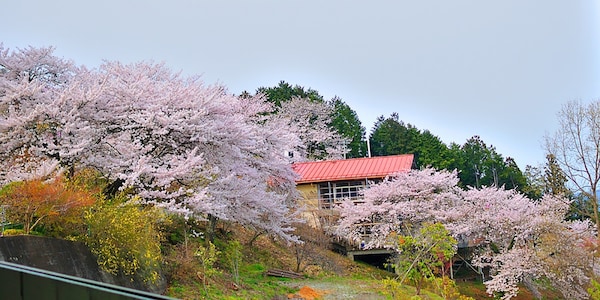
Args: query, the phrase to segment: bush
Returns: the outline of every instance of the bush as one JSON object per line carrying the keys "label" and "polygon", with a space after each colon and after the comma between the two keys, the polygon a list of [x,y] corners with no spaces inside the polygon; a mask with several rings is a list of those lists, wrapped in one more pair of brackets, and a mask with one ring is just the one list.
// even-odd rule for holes
{"label": "bush", "polygon": [[46,235],[61,237],[80,234],[84,229],[83,212],[96,202],[96,198],[86,189],[70,183],[62,176],[50,181],[35,180],[11,183],[3,187],[0,191],[0,205],[5,205],[6,220],[16,224],[22,224],[24,233],[29,234],[33,231],[41,228]]}
{"label": "bush", "polygon": [[189,240],[188,242],[175,245],[170,248],[165,259],[165,266],[168,267],[164,270],[167,276],[168,281],[183,284],[191,284],[197,280],[197,274],[201,272],[200,264],[194,254],[194,253],[200,244],[195,240]]}
{"label": "bush", "polygon": [[239,272],[242,261],[242,246],[240,242],[236,240],[234,240],[228,243],[223,253],[225,263],[229,268],[230,273],[233,277],[235,284],[240,285],[240,276]]}
{"label": "bush", "polygon": [[3,235],[6,236],[24,235],[25,233],[26,232],[22,229],[7,229],[3,231]]}
{"label": "bush", "polygon": [[156,282],[160,277],[159,273],[162,257],[160,245],[161,237],[158,221],[165,218],[157,208],[140,204],[137,200],[126,200],[126,196],[121,194],[111,202],[105,202],[86,213],[85,218],[89,228],[89,233],[84,241],[97,257],[99,265],[106,271],[114,275],[121,274],[133,279],[135,275],[147,282]]}
{"label": "bush", "polygon": [[590,286],[587,291],[590,295],[590,299],[595,300],[599,300],[600,298],[600,283],[597,282],[599,281],[593,280],[590,282]]}

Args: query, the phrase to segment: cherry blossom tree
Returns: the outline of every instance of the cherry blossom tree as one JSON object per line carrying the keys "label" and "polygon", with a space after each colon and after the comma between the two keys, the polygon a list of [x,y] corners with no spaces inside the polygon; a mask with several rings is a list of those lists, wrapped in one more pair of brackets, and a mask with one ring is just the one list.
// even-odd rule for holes
{"label": "cherry blossom tree", "polygon": [[[196,77],[183,77],[160,64],[140,63],[126,65],[116,62],[106,62],[97,69],[58,67],[71,65],[51,55],[52,49],[41,50],[30,48],[17,53],[2,50],[2,61],[0,93],[0,136],[3,170],[10,170],[0,175],[3,183],[85,167],[94,167],[113,182],[113,186],[132,190],[148,202],[159,204],[174,211],[208,219],[213,230],[217,220],[232,220],[246,226],[268,231],[290,240],[296,239],[291,235],[291,199],[295,197],[294,180],[296,175],[291,168],[282,150],[297,147],[301,140],[293,133],[288,132],[282,121],[267,119],[274,109],[259,96],[246,98],[234,97],[220,85],[207,86]],[[74,76],[15,76],[28,66],[18,61],[22,57],[33,66],[43,57],[48,70],[72,70]],[[48,77],[62,80],[45,82]]]}
{"label": "cherry blossom tree", "polygon": [[[67,89],[77,70],[73,63],[56,57],[52,55],[53,48],[29,48],[10,51],[0,44],[0,145],[0,157],[3,167],[0,173],[0,183],[6,183],[8,179],[28,179],[47,175],[56,169],[59,163],[67,159],[68,152],[62,153],[54,138],[60,134],[60,127],[64,124],[62,116],[68,117],[68,108],[62,111],[63,115],[58,115],[64,101],[63,94]],[[75,154],[82,148],[70,147],[69,153]]]}
{"label": "cherry blossom tree", "polygon": [[593,251],[585,245],[594,243],[593,225],[589,222],[571,221],[564,220],[569,208],[568,201],[557,196],[547,195],[535,203],[515,191],[495,188],[470,189],[466,194],[464,212],[469,214],[465,216],[460,236],[466,236],[477,243],[478,251],[472,261],[473,265],[490,269],[491,279],[485,282],[489,293],[501,295],[503,299],[509,299],[517,295],[519,284],[524,283],[534,294],[538,294],[534,279],[546,278],[568,299],[588,299],[586,289],[594,273]]}
{"label": "cherry blossom tree", "polygon": [[211,238],[217,220],[231,220],[250,227],[268,230],[283,237],[290,238],[291,227],[287,226],[291,197],[295,194],[294,183],[295,176],[281,149],[297,144],[297,139],[276,122],[268,122],[264,116],[272,111],[272,107],[259,97],[241,98],[228,94],[223,86],[206,86],[197,78],[183,78],[163,66],[143,63],[128,65],[117,63],[106,63],[93,78],[102,78],[103,88],[93,101],[96,113],[89,121],[102,129],[101,139],[96,143],[95,155],[86,160],[86,164],[95,166],[127,187],[135,187],[143,199],[152,200],[173,209],[207,218],[210,222],[208,234]]}
{"label": "cherry blossom tree", "polygon": [[[340,109],[343,110],[343,102],[335,96],[331,101],[324,101],[323,97],[315,90],[297,85],[293,86],[284,81],[280,81],[276,87],[261,87],[257,89],[256,94],[263,95],[265,100],[275,105],[277,109],[273,117],[286,119],[288,130],[293,132],[301,139],[302,143],[299,147],[284,149],[292,154],[291,161],[298,161],[332,159],[341,159],[350,151],[351,135],[347,128],[357,124],[350,124],[353,120],[344,119],[340,114]],[[243,92],[240,97],[250,97],[249,92]]]}
{"label": "cherry blossom tree", "polygon": [[458,178],[455,172],[439,171],[429,168],[397,174],[391,178],[375,185],[364,191],[364,203],[355,204],[351,201],[344,201],[340,208],[341,218],[336,233],[359,243],[363,237],[365,225],[369,228],[371,233],[366,244],[369,248],[385,247],[389,244],[387,240],[390,233],[403,231],[424,222],[449,224],[455,214],[449,208],[460,206],[462,190],[457,186]]}
{"label": "cherry blossom tree", "polygon": [[335,233],[356,242],[364,238],[365,227],[370,228],[369,240],[365,244],[366,248],[388,247],[398,250],[388,237],[416,230],[426,222],[441,222],[457,240],[476,248],[472,263],[477,266],[490,269],[491,279],[485,282],[489,293],[508,300],[518,293],[519,284],[523,284],[536,293],[535,279],[544,278],[562,292],[567,299],[587,299],[586,289],[597,270],[593,257],[596,246],[594,227],[589,221],[565,221],[570,202],[559,195],[547,195],[538,201],[533,201],[518,192],[498,187],[464,190],[457,188],[458,179],[455,173],[444,171],[438,172],[432,169],[423,169],[398,174],[394,177],[372,186],[364,192],[364,202],[356,204],[348,201],[339,206],[341,218]]}
{"label": "cherry blossom tree", "polygon": [[301,140],[301,144],[289,150],[292,151],[295,161],[309,160],[340,159],[348,152],[347,144],[349,144],[349,139],[343,137],[330,126],[332,120],[333,108],[324,102],[314,102],[307,98],[293,97],[289,101],[281,102],[281,106],[273,117],[287,120],[287,128]]}

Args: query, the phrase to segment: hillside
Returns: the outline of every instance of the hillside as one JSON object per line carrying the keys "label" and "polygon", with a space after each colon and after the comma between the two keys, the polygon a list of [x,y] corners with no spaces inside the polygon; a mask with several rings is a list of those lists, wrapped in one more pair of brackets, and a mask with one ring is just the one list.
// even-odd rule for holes
{"label": "hillside", "polygon": [[[220,228],[215,244],[216,248],[214,264],[203,266],[199,251],[202,247],[201,235],[170,247],[165,245],[166,259],[163,269],[168,284],[166,295],[181,299],[381,299],[407,299],[415,295],[415,288],[408,286],[394,286],[393,274],[363,263],[355,262],[324,247],[309,242],[302,246],[289,245],[264,235],[257,237],[250,246],[250,240],[255,237],[253,233],[241,227],[231,225],[229,228]],[[32,236],[14,236],[0,240],[6,243],[6,247],[0,247],[2,260],[13,261],[17,258],[20,263],[32,266],[105,282],[107,274],[96,278],[87,274],[99,271],[89,250],[82,244],[63,240]],[[489,299],[482,282],[458,281],[458,289],[462,294],[478,299]],[[299,270],[300,278],[295,279],[265,275],[268,270],[277,270],[296,271],[298,254],[303,254]],[[439,288],[428,286],[419,299],[442,299]],[[237,272],[231,263],[231,244],[239,245]],[[111,283],[133,287],[145,285],[141,280],[127,281],[111,281]],[[533,295],[524,288],[516,300],[525,300],[534,299]],[[544,299],[561,299],[559,292],[543,291]],[[79,265],[72,265],[75,258]],[[57,264],[58,260],[70,258]],[[460,299],[455,296],[448,299]]]}
{"label": "hillside", "polygon": [[[219,230],[219,234],[215,243],[221,252],[215,265],[219,272],[207,278],[206,290],[202,284],[203,274],[189,266],[184,267],[178,278],[172,278],[167,295],[182,299],[286,299],[290,297],[294,299],[407,299],[415,294],[414,288],[407,286],[398,287],[395,291],[395,298],[392,297],[392,288],[384,286],[384,280],[393,278],[394,274],[363,263],[351,261],[346,257],[333,252],[325,247],[310,247],[301,265],[300,272],[304,278],[295,279],[266,276],[265,272],[270,269],[296,271],[296,261],[298,248],[264,235],[258,237],[249,245],[254,233],[240,227],[231,226],[231,228]],[[227,244],[237,239],[242,246],[238,283],[223,254]],[[466,281],[458,284],[459,292],[477,299],[491,299],[486,295],[484,284]],[[442,299],[438,288],[430,286],[424,291],[421,299]],[[524,291],[515,299],[522,300],[534,299],[530,292]],[[560,299],[559,294],[545,291],[545,299]]]}
{"label": "hillside", "polygon": [[[215,264],[220,272],[210,277],[206,291],[202,283],[202,277],[199,273],[189,274],[194,271],[189,268],[185,274],[180,274],[179,278],[172,278],[167,295],[182,299],[288,299],[288,296],[301,292],[298,296],[303,296],[309,300],[311,296],[306,294],[307,290],[314,291],[313,296],[318,295],[323,296],[327,299],[386,299],[380,292],[384,288],[380,280],[394,275],[387,272],[365,264],[354,262],[343,256],[321,247],[296,247],[264,235],[257,237],[250,246],[249,242],[253,237],[253,233],[240,227],[234,226],[227,231],[221,230],[215,243],[220,250],[219,259]],[[226,249],[226,245],[237,239],[242,246],[242,258],[239,270],[239,282],[235,282],[234,273],[227,264],[223,253]],[[265,272],[270,269],[296,271],[297,255],[301,251],[305,251],[299,271],[304,278],[294,279],[266,276]]]}

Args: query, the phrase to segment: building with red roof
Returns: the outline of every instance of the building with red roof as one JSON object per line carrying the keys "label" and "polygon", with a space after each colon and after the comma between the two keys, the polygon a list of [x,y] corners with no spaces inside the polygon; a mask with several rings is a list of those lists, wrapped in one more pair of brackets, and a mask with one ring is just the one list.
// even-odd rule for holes
{"label": "building with red roof", "polygon": [[391,175],[401,172],[407,172],[414,167],[414,154],[399,155],[324,161],[294,163],[292,166],[295,172],[299,174],[299,179],[296,181],[298,189],[310,208],[319,210],[332,208],[346,199],[350,199],[354,201],[360,201],[361,197],[360,192],[362,189],[367,188],[370,183],[378,182]]}

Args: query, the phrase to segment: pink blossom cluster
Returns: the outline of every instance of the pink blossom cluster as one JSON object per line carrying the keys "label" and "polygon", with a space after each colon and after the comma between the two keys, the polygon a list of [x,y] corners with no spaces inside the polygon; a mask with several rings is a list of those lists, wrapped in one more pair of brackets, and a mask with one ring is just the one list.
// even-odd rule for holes
{"label": "pink blossom cluster", "polygon": [[405,233],[425,222],[441,222],[458,241],[460,247],[472,247],[475,251],[471,261],[475,266],[489,269],[491,277],[485,283],[490,294],[502,295],[502,299],[509,299],[517,295],[519,284],[533,282],[537,279],[546,278],[569,299],[588,299],[586,288],[595,272],[594,254],[595,236],[592,224],[587,221],[565,221],[570,201],[562,197],[547,195],[538,201],[534,201],[515,191],[496,187],[462,190],[457,186],[458,180],[456,172],[440,171],[429,168],[396,175],[364,191],[364,202],[356,204],[348,200],[339,207],[341,216],[336,232],[340,236],[357,241],[364,238],[364,225],[368,224],[371,233],[366,248],[395,247],[387,238],[393,233]]}
{"label": "pink blossom cluster", "polygon": [[[271,232],[289,240],[294,240],[289,223],[295,219],[292,212],[296,178],[284,150],[303,149],[303,139],[309,136],[326,139],[332,139],[331,131],[321,133],[322,127],[310,131],[305,124],[298,124],[291,130],[293,107],[280,108],[287,114],[275,114],[275,108],[260,95],[249,97],[236,97],[219,85],[205,85],[198,77],[184,77],[160,64],[142,62],[130,64],[107,61],[95,70],[76,66],[71,62],[53,56],[53,48],[30,48],[11,51],[0,46],[0,184],[37,177],[51,177],[61,172],[92,167],[123,188],[132,189],[146,201],[156,203],[178,212],[202,218],[209,214],[220,219],[234,221],[246,226]],[[288,104],[298,106],[299,100]]]}

